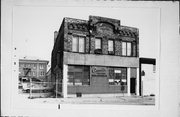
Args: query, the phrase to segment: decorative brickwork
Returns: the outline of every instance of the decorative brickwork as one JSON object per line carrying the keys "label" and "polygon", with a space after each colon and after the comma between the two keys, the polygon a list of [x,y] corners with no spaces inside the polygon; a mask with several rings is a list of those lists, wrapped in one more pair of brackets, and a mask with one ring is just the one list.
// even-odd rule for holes
{"label": "decorative brickwork", "polygon": [[90,49],[90,42],[89,44],[90,39],[89,41],[89,36],[88,36],[86,37],[85,38],[85,52],[88,53],[89,53]]}
{"label": "decorative brickwork", "polygon": [[64,18],[60,29],[58,33],[56,41],[54,45],[54,52],[52,56],[53,62],[52,61],[53,65],[54,68],[56,63],[54,57],[56,58],[56,53],[59,51],[63,51],[72,52],[72,36],[76,35],[77,36],[81,36],[85,38],[85,53],[88,54],[94,54],[95,48],[95,38],[101,38],[102,40],[102,54],[107,55],[108,55],[108,39],[110,39],[114,40],[114,52],[109,55],[114,56],[122,56],[122,41],[131,42],[132,44],[132,56],[134,57],[138,57],[139,55],[139,32],[137,28],[136,28],[125,26],[120,25],[120,20],[102,17],[96,16],[89,16],[89,20],[85,20],[70,18]]}
{"label": "decorative brickwork", "polygon": [[118,20],[109,18],[94,16],[89,16],[90,25],[92,26],[98,23],[99,22],[107,22],[114,25],[114,29],[117,30],[119,29],[120,24],[120,20]]}
{"label": "decorative brickwork", "polygon": [[103,44],[102,49],[102,54],[108,54],[108,40],[105,36],[102,40],[102,46]]}
{"label": "decorative brickwork", "polygon": [[66,37],[65,39],[64,37],[64,49],[65,51],[69,51],[69,53],[72,49],[72,43],[71,39],[72,41],[72,36],[67,34]]}
{"label": "decorative brickwork", "polygon": [[117,56],[121,55],[122,51],[121,47],[122,49],[122,44],[120,40],[115,40],[115,55],[119,55]]}
{"label": "decorative brickwork", "polygon": [[[112,39],[115,40],[114,49],[114,55],[116,55],[121,56],[122,50],[121,41],[125,41],[132,42],[133,56],[138,56],[139,49],[138,45],[139,43],[138,38],[138,29],[136,28],[125,26],[121,26],[120,24],[120,20],[95,16],[91,16],[90,15],[89,20],[90,21],[77,19],[69,18],[65,18],[64,45],[64,50],[67,51],[72,51],[72,35],[77,35],[85,37],[85,53],[86,53],[94,54],[95,48],[95,42],[94,38],[99,37],[102,39],[102,54],[108,55],[108,39]],[[134,44],[137,44],[137,46],[134,46]]]}
{"label": "decorative brickwork", "polygon": [[95,46],[95,39],[96,38],[92,37],[90,39],[90,53],[93,54],[94,54]]}

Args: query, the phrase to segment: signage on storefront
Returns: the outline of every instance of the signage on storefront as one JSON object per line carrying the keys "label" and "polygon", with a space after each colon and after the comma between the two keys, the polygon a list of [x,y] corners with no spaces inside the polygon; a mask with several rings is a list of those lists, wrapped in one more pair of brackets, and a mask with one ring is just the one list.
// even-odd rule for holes
{"label": "signage on storefront", "polygon": [[107,74],[108,71],[106,67],[91,67],[91,76],[96,77],[107,77],[107,76],[108,72]]}
{"label": "signage on storefront", "polygon": [[123,82],[127,82],[127,80],[125,79],[120,80]]}
{"label": "signage on storefront", "polygon": [[116,70],[113,72],[117,73],[121,73],[121,70]]}

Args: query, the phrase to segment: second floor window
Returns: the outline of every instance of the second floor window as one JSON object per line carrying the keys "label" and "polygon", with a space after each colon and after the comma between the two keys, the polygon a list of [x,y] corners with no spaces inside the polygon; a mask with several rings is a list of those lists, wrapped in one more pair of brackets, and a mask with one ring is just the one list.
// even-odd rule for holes
{"label": "second floor window", "polygon": [[114,52],[114,41],[112,40],[108,40],[108,51],[110,52]]}
{"label": "second floor window", "polygon": [[33,64],[33,69],[36,69],[36,64]]}
{"label": "second floor window", "polygon": [[101,49],[101,39],[97,38],[95,40],[95,49]]}
{"label": "second floor window", "polygon": [[44,69],[44,65],[42,64],[40,64],[40,69]]}
{"label": "second floor window", "polygon": [[125,56],[132,56],[132,46],[131,42],[122,42],[122,55]]}
{"label": "second floor window", "polygon": [[32,71],[32,76],[35,76],[35,71]]}
{"label": "second floor window", "polygon": [[83,37],[73,36],[72,43],[72,51],[75,52],[84,52],[85,48],[85,38]]}

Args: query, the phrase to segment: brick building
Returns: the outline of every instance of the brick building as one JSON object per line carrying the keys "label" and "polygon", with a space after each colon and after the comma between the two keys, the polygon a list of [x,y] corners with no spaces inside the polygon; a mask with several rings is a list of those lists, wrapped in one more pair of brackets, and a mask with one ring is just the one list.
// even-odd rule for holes
{"label": "brick building", "polygon": [[139,95],[139,59],[139,32],[137,28],[126,26],[121,25],[120,20],[102,17],[94,16],[89,16],[89,20],[85,20],[70,18],[64,18],[60,28],[58,32],[55,32],[54,45],[52,52],[51,59],[51,72],[52,78],[56,79],[57,84],[56,89],[65,97],[73,95],[77,93],[82,93],[82,95],[91,94],[120,94],[124,93],[128,95],[134,94]]}
{"label": "brick building", "polygon": [[41,81],[45,81],[46,79],[47,65],[49,61],[45,60],[34,59],[30,59],[26,58],[27,59],[19,59],[19,79],[20,79],[25,76],[25,72],[27,72],[23,69],[25,68],[29,68],[31,69],[29,73],[26,75],[28,76],[37,78],[43,80]]}

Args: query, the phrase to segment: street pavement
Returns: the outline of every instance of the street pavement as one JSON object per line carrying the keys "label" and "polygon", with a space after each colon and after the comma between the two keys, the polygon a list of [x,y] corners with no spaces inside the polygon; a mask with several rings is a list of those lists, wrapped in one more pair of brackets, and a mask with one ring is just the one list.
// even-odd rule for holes
{"label": "street pavement", "polygon": [[33,100],[41,101],[39,100],[41,100],[45,103],[51,103],[68,104],[107,104],[124,105],[155,105],[155,98],[153,97],[147,97],[131,96],[117,96],[115,97],[82,97],[76,98],[78,97],[74,98],[63,98],[55,99],[53,98],[49,99],[51,98],[38,99],[38,98]]}

